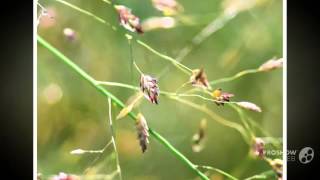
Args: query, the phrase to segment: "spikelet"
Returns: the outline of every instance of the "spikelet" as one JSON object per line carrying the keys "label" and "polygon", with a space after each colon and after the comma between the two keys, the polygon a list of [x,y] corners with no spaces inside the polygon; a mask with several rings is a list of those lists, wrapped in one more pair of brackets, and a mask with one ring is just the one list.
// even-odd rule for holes
{"label": "spikelet", "polygon": [[158,85],[158,80],[148,75],[141,75],[140,82],[140,88],[142,92],[143,92],[145,96],[151,103],[158,104],[158,98],[160,91]]}
{"label": "spikelet", "polygon": [[265,72],[280,68],[282,68],[283,64],[283,59],[281,58],[279,59],[273,59],[269,60],[263,64],[259,67],[259,71]]}
{"label": "spikelet", "polygon": [[144,153],[147,149],[147,145],[149,142],[148,138],[149,136],[148,130],[149,130],[147,123],[144,117],[140,112],[137,117],[136,123],[136,127],[138,135],[138,138],[142,152]]}
{"label": "spikelet", "polygon": [[119,16],[119,20],[121,25],[128,30],[132,32],[136,32],[140,34],[144,33],[143,32],[140,22],[140,19],[136,16],[131,13],[131,9],[128,8],[122,5],[116,5],[115,8],[117,11]]}
{"label": "spikelet", "polygon": [[214,90],[211,95],[212,95],[212,97],[217,101],[215,102],[218,106],[220,105],[224,105],[225,102],[229,102],[231,97],[232,97],[235,95],[227,92],[222,92],[222,90],[223,89],[219,88],[215,90]]}
{"label": "spikelet", "polygon": [[206,73],[205,73],[203,68],[199,69],[194,69],[192,72],[192,74],[190,78],[190,81],[193,86],[196,86],[201,87],[207,89],[211,89],[211,87],[208,81]]}
{"label": "spikelet", "polygon": [[237,102],[236,104],[242,108],[253,111],[258,112],[262,112],[261,108],[255,104],[250,102]]}
{"label": "spikelet", "polygon": [[265,154],[265,142],[260,138],[254,138],[253,140],[252,149],[253,155],[257,157],[263,158]]}

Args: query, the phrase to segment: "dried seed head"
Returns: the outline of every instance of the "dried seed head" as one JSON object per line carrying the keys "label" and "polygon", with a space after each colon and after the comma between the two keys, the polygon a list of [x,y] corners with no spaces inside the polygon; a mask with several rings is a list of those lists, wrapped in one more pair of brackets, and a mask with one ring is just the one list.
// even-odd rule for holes
{"label": "dried seed head", "polygon": [[252,149],[253,155],[257,157],[263,158],[265,153],[264,150],[265,150],[264,145],[265,147],[265,142],[260,138],[256,138],[253,140]]}
{"label": "dried seed head", "polygon": [[283,168],[283,161],[280,159],[273,159],[275,160],[270,160],[269,163],[274,171],[276,172],[278,179],[278,180],[282,180]]}
{"label": "dried seed head", "polygon": [[259,67],[259,71],[261,71],[265,72],[280,68],[282,68],[283,64],[283,59],[281,58],[279,59],[272,59],[266,62]]}
{"label": "dried seed head", "polygon": [[174,0],[152,0],[153,6],[160,11],[162,11],[164,15],[169,16],[177,14],[178,12],[183,10],[183,7],[178,3]]}
{"label": "dried seed head", "polygon": [[142,29],[143,27],[144,31],[150,31],[156,29],[166,29],[174,27],[176,23],[175,19],[171,17],[153,17],[146,19],[142,24]]}
{"label": "dried seed head", "polygon": [[212,97],[218,102],[214,102],[219,106],[220,105],[224,105],[225,102],[229,102],[231,97],[232,97],[235,95],[230,93],[224,92],[223,93],[221,88],[217,88],[219,89],[214,90],[211,95],[212,95]]}
{"label": "dried seed head", "polygon": [[130,9],[122,5],[116,5],[115,7],[119,15],[119,20],[121,25],[128,30],[132,32],[136,32],[140,34],[144,33],[143,32],[140,22],[140,19],[136,16],[132,14]]}
{"label": "dried seed head", "polygon": [[149,136],[148,130],[149,130],[147,123],[144,117],[140,112],[137,117],[136,123],[136,127],[138,135],[139,142],[143,153],[147,150],[147,145],[149,142],[148,138]]}
{"label": "dried seed head", "polygon": [[190,78],[190,82],[191,82],[193,86],[197,86],[205,88],[211,89],[211,87],[208,81],[207,76],[205,73],[203,68],[199,69],[196,69],[192,71],[192,76]]}
{"label": "dried seed head", "polygon": [[192,140],[192,150],[195,152],[200,152],[204,147],[204,142],[206,135],[207,121],[206,119],[202,119],[200,123],[200,125],[199,129],[197,133],[193,135]]}
{"label": "dried seed head", "polygon": [[236,104],[241,107],[245,109],[257,112],[262,112],[261,108],[255,104],[250,102],[237,102]]}
{"label": "dried seed head", "polygon": [[140,82],[140,86],[141,90],[144,94],[147,99],[152,103],[158,104],[158,98],[160,91],[158,85],[158,83],[156,79],[148,75],[141,75]]}

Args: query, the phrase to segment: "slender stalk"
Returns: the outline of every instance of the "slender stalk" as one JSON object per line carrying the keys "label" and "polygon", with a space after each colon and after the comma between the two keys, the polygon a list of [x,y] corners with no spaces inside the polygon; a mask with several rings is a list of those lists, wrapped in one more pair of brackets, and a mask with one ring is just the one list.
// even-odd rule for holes
{"label": "slender stalk", "polygon": [[116,157],[117,171],[118,171],[120,180],[122,180],[121,166],[120,165],[119,156],[116,145],[115,136],[112,120],[112,109],[111,98],[108,98],[109,115],[109,125],[111,133],[111,139],[115,153],[116,153]]}
{"label": "slender stalk", "polygon": [[176,60],[169,56],[165,55],[161,53],[160,53],[148,45],[143,42],[139,40],[137,40],[137,43],[141,45],[153,53],[162,58],[168,61],[169,61],[175,66],[183,72],[187,74],[187,75],[191,75],[192,73],[192,69],[191,69],[184,65],[180,63]]}
{"label": "slender stalk", "polygon": [[96,81],[98,85],[102,85],[113,86],[121,87],[134,90],[137,91],[141,90],[140,89],[140,88],[127,84],[115,82],[101,81]]}
{"label": "slender stalk", "polygon": [[101,156],[108,147],[112,144],[112,140],[110,140],[104,147],[103,149],[99,150],[92,150],[84,151],[84,153],[98,153],[98,156],[92,161],[88,167],[88,168],[85,169],[83,174],[86,174],[92,167]]}
{"label": "slender stalk", "polygon": [[210,85],[214,85],[219,84],[225,82],[229,82],[237,79],[245,75],[254,73],[261,72],[257,69],[247,69],[249,70],[245,70],[240,72],[233,76],[225,78],[223,78],[216,80],[210,82]]}
{"label": "slender stalk", "polygon": [[[67,57],[54,47],[38,35],[37,37],[37,41],[43,46],[56,56],[58,57],[57,60],[59,60],[66,65],[72,70],[77,73],[80,77],[87,81],[90,84],[98,91],[103,95],[109,98],[113,101],[117,107],[123,108],[125,107],[124,103],[121,101],[115,96],[98,84],[96,80],[94,79],[88,74],[78,66],[74,63]],[[182,161],[185,165],[202,179],[205,180],[209,180],[209,178],[195,167],[196,166],[192,163],[182,154],[176,149],[167,141],[159,134],[153,130],[150,129],[149,132],[152,136],[153,137],[159,142],[170,152],[177,158]],[[132,112],[129,112],[128,115],[134,120],[138,119],[137,118],[136,114]]]}
{"label": "slender stalk", "polygon": [[235,177],[217,168],[216,168],[209,166],[198,166],[196,167],[201,168],[215,171],[229,178],[230,179],[234,180],[238,180],[239,179]]}
{"label": "slender stalk", "polygon": [[[68,2],[61,0],[54,0],[56,1],[63,4],[67,6],[84,14],[91,17],[97,21],[104,24],[108,26],[111,26],[111,24],[103,19],[99,17],[88,11],[84,10],[83,9],[76,6]],[[114,26],[111,27],[115,28]]]}

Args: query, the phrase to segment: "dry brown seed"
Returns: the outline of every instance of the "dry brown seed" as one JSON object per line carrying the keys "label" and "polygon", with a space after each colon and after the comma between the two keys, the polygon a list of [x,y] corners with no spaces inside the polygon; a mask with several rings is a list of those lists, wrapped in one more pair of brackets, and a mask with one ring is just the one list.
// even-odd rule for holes
{"label": "dry brown seed", "polygon": [[211,87],[208,81],[206,73],[205,73],[203,68],[199,69],[196,69],[192,71],[192,74],[190,78],[190,82],[191,82],[193,86],[197,86],[209,89],[211,89]]}
{"label": "dry brown seed", "polygon": [[152,103],[158,104],[158,97],[160,93],[159,86],[158,88],[158,83],[156,79],[148,75],[141,75],[140,82],[140,87],[141,91],[142,91],[147,99]]}
{"label": "dry brown seed", "polygon": [[117,11],[119,15],[119,20],[121,25],[128,30],[132,32],[136,32],[140,34],[144,33],[143,32],[140,22],[140,19],[136,16],[131,13],[131,9],[128,8],[122,5],[116,5],[115,8]]}
{"label": "dry brown seed", "polygon": [[147,150],[147,144],[149,143],[148,136],[149,138],[149,133],[148,131],[149,129],[146,121],[144,117],[140,112],[137,117],[136,123],[136,127],[138,135],[139,142],[143,153]]}

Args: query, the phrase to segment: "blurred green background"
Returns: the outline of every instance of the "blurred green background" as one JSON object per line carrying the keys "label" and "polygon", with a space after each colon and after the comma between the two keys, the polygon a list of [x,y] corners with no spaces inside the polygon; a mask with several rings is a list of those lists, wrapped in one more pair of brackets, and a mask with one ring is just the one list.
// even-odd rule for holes
{"label": "blurred green background", "polygon": [[[101,149],[111,139],[108,123],[108,108],[107,99],[63,64],[55,56],[42,46],[38,46],[38,161],[38,172],[44,175],[52,175],[61,172],[80,174],[91,165],[97,155],[71,155],[70,151],[78,148],[87,149]],[[49,16],[42,17],[38,29],[38,33],[97,80],[119,82],[138,86],[139,74],[134,70],[130,74],[130,57],[128,40],[122,35],[128,31],[119,26],[117,14],[109,5],[100,0],[82,1],[78,0],[69,2],[91,12],[117,27],[117,32],[91,18],[53,0],[42,0],[38,2],[48,10]],[[160,105],[153,105],[145,99],[135,111],[143,113],[149,124],[195,164],[214,166],[241,178],[247,177],[271,168],[263,161],[247,158],[249,148],[237,131],[221,125],[201,112],[160,95]],[[193,69],[204,67],[210,81],[231,76],[242,70],[256,68],[266,61],[274,57],[282,57],[282,1],[270,0],[260,0],[256,5],[242,11],[198,46],[183,60],[183,64]],[[141,153],[133,121],[127,117],[116,122],[115,128],[121,168],[124,179],[192,179],[196,177],[188,168],[151,137],[148,150],[145,154]],[[235,94],[234,101],[244,100],[256,103],[263,109],[262,113],[244,111],[249,116],[274,137],[282,138],[282,70],[276,70],[271,72],[248,75],[234,81],[218,85],[224,90]],[[241,0],[204,0],[200,1],[180,0],[179,2],[184,8],[183,16],[194,17],[192,25],[182,23],[170,29],[159,29],[136,36],[160,52],[175,58],[182,48],[189,43],[194,36],[225,10],[227,4],[237,5]],[[168,65],[172,65],[137,44],[133,44],[133,57],[144,73],[156,76]],[[161,16],[161,12],[153,8],[150,0],[117,0],[115,4],[122,4],[130,7],[135,15],[139,16],[142,21],[154,16]],[[174,91],[189,78],[172,66],[169,72],[159,80],[160,91]],[[198,153],[193,152],[191,146],[191,138],[198,129],[200,120],[204,118],[208,119],[207,140],[204,149]],[[99,174],[110,174],[116,169],[115,161],[112,155],[112,147],[110,147],[93,166]],[[231,121],[240,122],[239,116],[229,106],[221,107],[197,99],[187,98],[200,104],[205,104],[215,112]],[[105,87],[124,102],[135,93],[131,90],[117,87]],[[75,40],[68,40],[62,32],[66,27],[75,30]],[[222,179],[222,176],[211,172],[209,176]],[[113,108],[114,116],[119,112],[119,108]]]}

